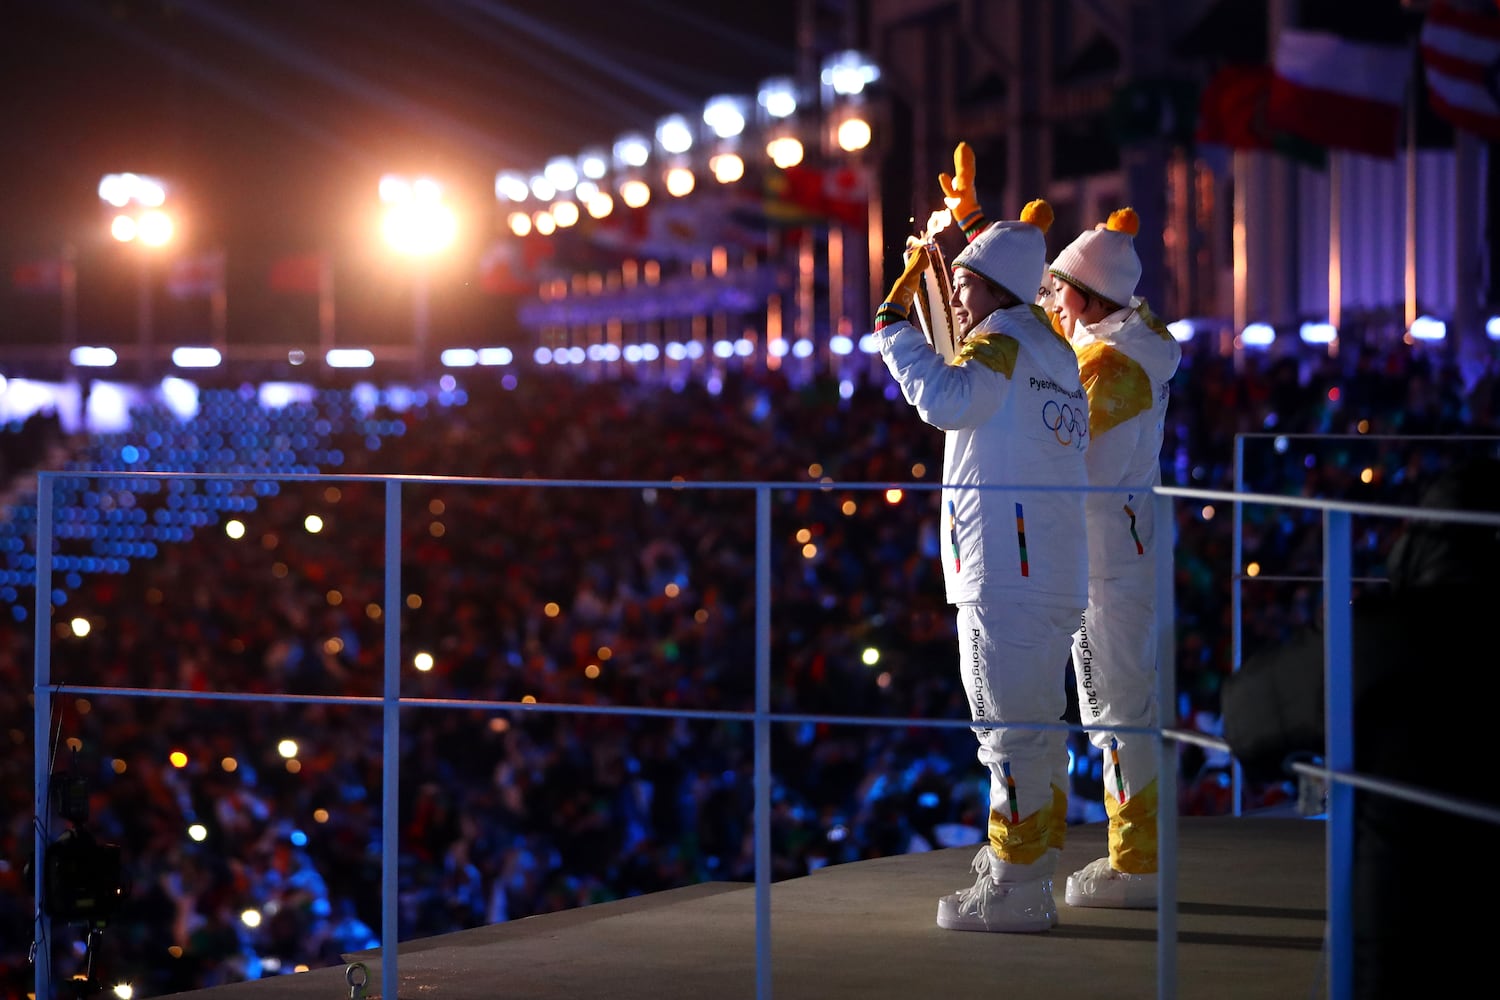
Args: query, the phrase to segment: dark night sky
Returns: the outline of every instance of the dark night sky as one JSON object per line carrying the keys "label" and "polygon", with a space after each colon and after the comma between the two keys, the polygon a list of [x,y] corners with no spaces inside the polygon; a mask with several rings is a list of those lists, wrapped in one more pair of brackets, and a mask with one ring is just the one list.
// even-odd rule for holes
{"label": "dark night sky", "polygon": [[697,113],[706,98],[718,92],[751,93],[760,79],[796,72],[797,0],[709,3],[696,0],[168,0],[0,0],[0,118],[4,256],[14,259],[104,237],[96,184],[103,173],[126,170],[158,174],[172,181],[177,202],[191,213],[189,239],[202,243],[322,244],[372,210],[376,180],[385,170],[425,170],[443,175],[481,212],[493,213],[493,177],[498,168],[535,170],[550,156],[577,153],[672,112]]}

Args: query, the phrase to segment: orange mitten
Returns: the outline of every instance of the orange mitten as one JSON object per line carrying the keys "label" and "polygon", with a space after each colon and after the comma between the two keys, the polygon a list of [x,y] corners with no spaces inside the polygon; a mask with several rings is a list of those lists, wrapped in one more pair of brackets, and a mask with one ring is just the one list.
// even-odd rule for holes
{"label": "orange mitten", "polygon": [[954,219],[970,240],[983,226],[984,217],[974,190],[975,160],[972,148],[965,142],[960,142],[955,149],[954,156],[955,172],[951,176],[945,173],[939,175],[939,183],[944,195],[944,202],[952,212]]}

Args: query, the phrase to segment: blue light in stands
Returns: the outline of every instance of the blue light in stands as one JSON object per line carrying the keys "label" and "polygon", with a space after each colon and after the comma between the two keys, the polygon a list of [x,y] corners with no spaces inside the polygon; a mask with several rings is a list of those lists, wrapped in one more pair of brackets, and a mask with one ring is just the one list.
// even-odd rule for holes
{"label": "blue light in stands", "polygon": [[73,348],[70,352],[70,362],[77,367],[113,367],[117,362],[117,356],[115,351],[107,347],[80,346]]}
{"label": "blue light in stands", "polygon": [[1269,324],[1259,323],[1253,323],[1246,326],[1241,335],[1241,344],[1246,347],[1263,348],[1268,347],[1275,341],[1275,331]]}
{"label": "blue light in stands", "polygon": [[339,349],[335,348],[328,351],[325,357],[329,366],[336,368],[367,368],[372,366],[374,361],[374,354],[368,349]]}
{"label": "blue light in stands", "polygon": [[1299,335],[1304,343],[1316,345],[1325,345],[1331,343],[1337,339],[1337,330],[1332,324],[1325,322],[1307,322],[1300,325]]}
{"label": "blue light in stands", "polygon": [[172,353],[173,364],[180,368],[204,369],[218,367],[222,362],[222,356],[217,349],[210,347],[194,347],[185,346],[175,348]]}
{"label": "blue light in stands", "polygon": [[1446,333],[1446,325],[1443,321],[1430,316],[1419,316],[1413,322],[1409,330],[1410,337],[1414,340],[1433,342],[1445,339]]}

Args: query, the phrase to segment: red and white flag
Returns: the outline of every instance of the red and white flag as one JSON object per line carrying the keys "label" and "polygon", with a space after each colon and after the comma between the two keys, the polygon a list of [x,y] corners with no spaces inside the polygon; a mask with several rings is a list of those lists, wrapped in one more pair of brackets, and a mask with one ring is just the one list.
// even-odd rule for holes
{"label": "red and white flag", "polygon": [[12,285],[17,291],[32,293],[57,293],[63,290],[64,272],[67,264],[62,258],[45,258],[17,263],[12,270]]}
{"label": "red and white flag", "polygon": [[1411,56],[1407,46],[1364,42],[1325,32],[1286,30],[1277,39],[1267,117],[1269,126],[1327,147],[1391,158],[1396,152],[1406,88],[1410,76]]}
{"label": "red and white flag", "polygon": [[225,255],[221,249],[190,257],[177,258],[170,263],[166,280],[166,289],[173,298],[184,299],[209,296],[224,288]]}
{"label": "red and white flag", "polygon": [[1458,3],[1438,0],[1429,8],[1420,33],[1421,50],[1429,101],[1435,112],[1455,126],[1490,140],[1500,139],[1500,11],[1493,2]]}
{"label": "red and white flag", "polygon": [[324,271],[329,265],[326,255],[319,251],[281,257],[272,262],[268,274],[268,286],[273,292],[317,294],[323,290],[325,277]]}

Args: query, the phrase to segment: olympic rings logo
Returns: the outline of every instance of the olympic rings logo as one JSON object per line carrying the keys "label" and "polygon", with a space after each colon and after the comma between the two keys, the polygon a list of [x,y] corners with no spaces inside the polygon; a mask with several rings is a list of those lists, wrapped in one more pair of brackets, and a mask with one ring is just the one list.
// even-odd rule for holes
{"label": "olympic rings logo", "polygon": [[1044,405],[1042,414],[1044,425],[1053,432],[1059,444],[1084,449],[1088,433],[1087,409],[1049,399]]}

